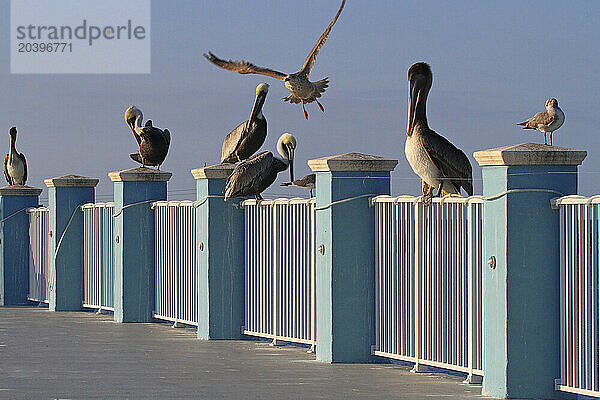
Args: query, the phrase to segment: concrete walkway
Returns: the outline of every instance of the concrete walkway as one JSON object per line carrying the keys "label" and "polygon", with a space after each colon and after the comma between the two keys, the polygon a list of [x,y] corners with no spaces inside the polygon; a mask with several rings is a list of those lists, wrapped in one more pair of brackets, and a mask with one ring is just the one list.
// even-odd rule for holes
{"label": "concrete walkway", "polygon": [[482,399],[480,386],[463,384],[460,378],[441,374],[413,374],[407,367],[389,364],[328,364],[315,361],[314,356],[297,347],[271,347],[266,342],[248,341],[199,341],[192,329],[173,329],[167,324],[116,324],[110,316],[82,312],[53,313],[41,308],[0,307],[0,399],[123,399],[127,398],[152,399],[312,399]]}

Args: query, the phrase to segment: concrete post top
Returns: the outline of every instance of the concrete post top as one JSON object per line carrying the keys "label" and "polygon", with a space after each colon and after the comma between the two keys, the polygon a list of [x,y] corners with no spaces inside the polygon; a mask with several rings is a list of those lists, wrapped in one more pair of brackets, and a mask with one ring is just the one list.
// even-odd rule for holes
{"label": "concrete post top", "polygon": [[164,182],[168,181],[171,177],[173,173],[153,169],[145,167],[139,167],[135,168],[112,172],[111,171],[108,175],[112,182],[128,182],[126,181],[138,182],[142,181],[147,182]]}
{"label": "concrete post top", "polygon": [[46,179],[44,181],[47,187],[94,187],[98,184],[99,180],[94,178],[90,178],[76,175],[65,175],[65,176]]}
{"label": "concrete post top", "polygon": [[231,174],[235,168],[236,164],[223,163],[221,164],[194,169],[191,170],[192,175],[196,180],[201,179],[227,179]]}
{"label": "concrete post top", "polygon": [[358,153],[345,153],[347,154],[336,155],[309,160],[308,164],[313,172],[346,171],[383,172],[388,172],[393,170],[397,164],[398,160],[384,158],[382,157]]}
{"label": "concrete post top", "polygon": [[10,186],[7,186],[0,188],[0,196],[38,196],[42,193],[42,189],[28,186],[24,185],[14,185]]}
{"label": "concrete post top", "polygon": [[579,150],[533,143],[518,144],[480,151],[474,153],[474,157],[480,166],[498,166],[521,165],[580,165],[587,156],[587,152]]}

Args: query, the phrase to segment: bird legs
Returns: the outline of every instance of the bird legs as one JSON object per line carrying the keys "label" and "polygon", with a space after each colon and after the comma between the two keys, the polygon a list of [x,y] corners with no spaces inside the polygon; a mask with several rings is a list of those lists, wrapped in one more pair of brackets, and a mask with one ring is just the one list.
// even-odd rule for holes
{"label": "bird legs", "polygon": [[320,102],[316,99],[315,100],[316,102],[322,112],[324,112],[324,108]]}
{"label": "bird legs", "polygon": [[263,200],[262,196],[260,194],[256,194],[255,197],[257,201],[259,201]]}
{"label": "bird legs", "polygon": [[544,144],[547,145],[547,134],[548,133],[544,132],[544,142],[545,140]]}
{"label": "bird legs", "polygon": [[553,132],[550,132],[550,146],[553,146],[552,137]]}
{"label": "bird legs", "polygon": [[306,110],[305,109],[305,103],[303,99],[301,102],[304,115],[305,119],[308,120],[308,114]]}
{"label": "bird legs", "polygon": [[422,191],[423,195],[422,198],[423,204],[428,207],[431,203],[433,196],[434,198],[433,193],[434,187],[429,185],[423,180],[421,179]]}

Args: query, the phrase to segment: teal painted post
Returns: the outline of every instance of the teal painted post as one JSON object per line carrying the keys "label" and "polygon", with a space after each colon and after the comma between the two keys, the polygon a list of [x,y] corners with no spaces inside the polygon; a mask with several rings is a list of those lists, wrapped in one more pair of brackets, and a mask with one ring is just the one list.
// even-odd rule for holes
{"label": "teal painted post", "polygon": [[26,304],[29,285],[29,254],[30,250],[29,241],[29,218],[26,212],[27,208],[34,208],[38,206],[38,198],[43,189],[25,186],[16,185],[0,188],[0,238],[0,306]]}
{"label": "teal painted post", "polygon": [[155,291],[155,216],[151,206],[153,201],[167,200],[167,181],[171,178],[171,173],[142,167],[109,173],[109,177],[114,183],[114,202],[115,208],[114,241],[115,272],[114,279],[114,321],[119,322],[150,322],[153,318]]}
{"label": "teal painted post", "polygon": [[238,339],[242,337],[242,329],[244,322],[244,254],[245,248],[244,239],[244,211],[240,204],[243,199],[232,199],[225,203],[222,194],[227,178],[236,166],[228,163],[192,170],[192,174],[196,180],[197,193],[196,224],[198,291],[198,339]]}
{"label": "teal painted post", "polygon": [[[390,194],[390,173],[397,164],[396,160],[354,153],[311,160],[307,163],[316,174],[316,352],[317,360],[328,362],[367,362],[371,360],[371,347],[374,343],[375,315],[375,292],[374,269],[375,250],[374,235],[374,209],[369,206],[369,197]],[[331,204],[357,196],[366,196],[346,202]]]}
{"label": "teal painted post", "polygon": [[[484,324],[483,344],[484,362],[483,394],[499,398],[542,398],[547,399],[564,398],[565,394],[554,390],[554,380],[560,377],[560,278],[559,213],[551,208],[550,199],[560,196],[556,192],[566,195],[577,194],[577,167],[586,156],[586,152],[529,143],[477,152],[473,155],[483,168],[483,193],[485,197],[494,196],[512,190],[516,191],[485,202],[484,223],[485,260],[495,256],[495,269],[484,263]],[[533,189],[537,191],[518,191],[522,189]]]}
{"label": "teal painted post", "polygon": [[49,271],[49,311],[76,311],[82,309],[83,293],[83,216],[80,206],[95,201],[95,187],[100,180],[73,175],[66,176],[47,179],[44,182],[48,188],[49,198],[49,244],[48,249]]}

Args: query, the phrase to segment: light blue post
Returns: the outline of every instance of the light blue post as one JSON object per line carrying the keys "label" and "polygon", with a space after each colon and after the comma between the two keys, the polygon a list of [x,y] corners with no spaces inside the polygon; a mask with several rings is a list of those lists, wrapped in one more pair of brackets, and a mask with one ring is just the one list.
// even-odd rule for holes
{"label": "light blue post", "polygon": [[115,212],[114,237],[115,245],[114,250],[115,264],[114,287],[114,321],[119,322],[150,322],[153,318],[155,287],[155,216],[151,206],[153,201],[167,200],[167,181],[171,178],[171,173],[142,167],[109,173],[109,177],[114,183],[114,202]]}
{"label": "light blue post", "polygon": [[17,185],[0,188],[0,236],[0,306],[7,305],[27,304],[27,295],[29,287],[29,275],[28,271],[29,263],[29,220],[26,209],[38,207],[38,198],[43,189]]}
{"label": "light blue post", "polygon": [[[369,197],[390,193],[390,173],[397,164],[396,160],[355,153],[309,160],[308,165],[316,174],[316,343],[317,360],[328,362],[367,362],[371,360],[371,347],[374,343],[374,299],[375,293],[374,270],[375,249],[374,236],[374,209],[369,206]],[[361,197],[344,202],[357,196]]]}
{"label": "light blue post", "polygon": [[198,338],[203,339],[238,339],[242,337],[242,329],[244,322],[244,211],[240,205],[242,199],[232,199],[225,203],[222,194],[227,178],[236,166],[228,163],[192,170],[192,174],[197,181],[196,229],[198,282]]}
{"label": "light blue post", "polygon": [[76,311],[82,309],[83,293],[83,216],[80,206],[95,201],[95,187],[100,180],[73,175],[66,176],[47,179],[44,182],[48,188],[49,196],[49,246],[48,250],[49,264],[49,311]]}
{"label": "light blue post", "polygon": [[554,380],[560,377],[560,297],[559,286],[560,278],[559,213],[550,206],[551,198],[577,193],[577,167],[586,156],[586,152],[529,143],[477,152],[473,155],[483,168],[483,193],[485,197],[499,195],[496,199],[485,201],[484,208],[485,259],[491,262],[484,267],[484,312],[484,367],[483,394],[500,398],[542,398],[547,399],[564,398],[564,394],[554,391]]}

